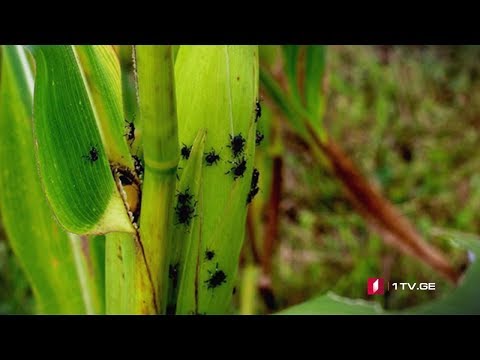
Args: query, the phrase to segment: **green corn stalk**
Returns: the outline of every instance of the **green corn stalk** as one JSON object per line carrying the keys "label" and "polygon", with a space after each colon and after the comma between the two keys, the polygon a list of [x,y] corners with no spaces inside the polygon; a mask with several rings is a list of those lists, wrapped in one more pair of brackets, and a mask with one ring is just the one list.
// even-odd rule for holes
{"label": "green corn stalk", "polygon": [[[181,158],[179,165],[181,169],[178,193],[184,193],[188,188],[193,196],[195,215],[188,226],[176,223],[174,242],[177,246],[171,255],[171,268],[178,266],[178,272],[172,277],[169,289],[175,288],[173,282],[177,277],[178,295],[175,302],[177,314],[205,314],[229,312],[233,288],[235,283],[239,257],[245,234],[246,202],[254,162],[255,140],[255,109],[258,98],[258,48],[254,46],[182,46],[178,52],[175,66],[179,127],[179,142],[187,147],[193,146],[189,160]],[[243,153],[234,159],[230,143],[231,138],[241,134],[245,141]],[[212,151],[220,156],[219,162],[208,166],[204,157]],[[242,160],[246,160],[246,171],[234,179],[234,169]]]}
{"label": "green corn stalk", "polygon": [[172,231],[171,227],[177,166],[179,157],[177,122],[172,46],[136,46],[136,66],[138,81],[138,93],[140,113],[144,131],[143,143],[144,147],[145,175],[143,190],[141,229],[140,233],[152,281],[155,285],[155,297],[157,304],[157,311],[164,313],[166,309],[166,299],[169,239]]}

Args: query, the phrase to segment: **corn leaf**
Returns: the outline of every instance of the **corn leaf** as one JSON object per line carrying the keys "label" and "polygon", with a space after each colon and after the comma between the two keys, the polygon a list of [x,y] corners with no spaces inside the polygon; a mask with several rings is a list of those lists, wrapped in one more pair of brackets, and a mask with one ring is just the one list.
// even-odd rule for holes
{"label": "corn leaf", "polygon": [[196,304],[196,289],[199,266],[201,245],[200,242],[202,238],[200,233],[203,223],[203,213],[197,214],[197,209],[202,209],[204,199],[201,195],[205,142],[205,130],[201,129],[194,141],[189,159],[185,163],[180,180],[177,187],[177,196],[175,208],[179,208],[183,205],[179,200],[179,196],[187,194],[192,196],[190,203],[194,212],[190,221],[183,224],[179,218],[178,214],[175,214],[173,237],[170,259],[169,270],[169,313],[188,314],[197,313]]}
{"label": "corn leaf", "polygon": [[[34,109],[34,130],[40,174],[47,198],[60,224],[68,231],[80,234],[98,234],[113,231],[133,232],[134,230],[121,197],[114,182],[109,162],[120,160],[113,149],[102,144],[119,132],[122,127],[123,118],[100,119],[101,115],[112,117],[120,116],[122,110],[106,110],[110,107],[119,106],[118,97],[110,101],[106,100],[98,101],[97,97],[91,94],[77,51],[73,46],[31,46],[36,63],[36,71]],[[93,69],[90,73],[94,82],[101,69]],[[98,59],[94,66],[101,66],[103,59]],[[85,57],[94,58],[96,53],[87,53]],[[113,93],[108,88],[109,92],[103,94],[107,99]],[[117,131],[104,131],[109,128],[117,127]],[[127,156],[120,149],[119,156]],[[118,93],[122,89],[118,81]]]}
{"label": "corn leaf", "polygon": [[[192,236],[190,240],[199,244],[200,253],[190,252],[185,263],[198,263],[198,276],[194,277],[197,294],[194,308],[182,308],[182,313],[224,313],[230,310],[231,297],[236,278],[239,256],[245,233],[246,201],[250,186],[254,160],[255,140],[255,109],[258,96],[258,46],[181,46],[177,54],[175,66],[179,127],[179,141],[187,147],[191,146],[200,129],[206,128],[205,153],[213,152],[220,156],[220,160],[210,166],[204,161],[204,168],[202,172],[202,182],[196,212],[201,219],[201,228],[198,235]],[[246,141],[241,154],[234,158],[230,142],[232,138],[240,135]],[[245,171],[236,177],[235,169],[242,161],[246,161]],[[208,261],[205,256],[206,251],[214,252],[214,256]],[[179,166],[185,168],[183,159]]]}
{"label": "corn leaf", "polygon": [[110,162],[125,167],[133,168],[133,162],[127,142],[128,126],[124,117],[122,95],[121,73],[119,59],[111,46],[89,46],[76,46],[75,48],[83,74],[87,84],[93,108],[99,121],[99,125],[104,147]]}
{"label": "corn leaf", "polygon": [[106,235],[105,266],[105,280],[106,314],[133,314],[135,311],[135,283],[136,271],[145,275],[145,267],[135,269],[135,256],[136,252],[134,235],[123,233],[111,233]]}
{"label": "corn leaf", "polygon": [[[0,107],[0,133],[4,134],[0,148],[0,204],[4,227],[13,250],[24,270],[33,290],[38,312],[52,314],[82,314],[88,311],[80,282],[74,257],[73,240],[59,226],[54,219],[41,188],[34,155],[34,142],[32,131],[33,76],[24,50],[18,46],[3,46],[3,51],[1,72]],[[89,312],[102,312],[99,302],[93,301]]]}

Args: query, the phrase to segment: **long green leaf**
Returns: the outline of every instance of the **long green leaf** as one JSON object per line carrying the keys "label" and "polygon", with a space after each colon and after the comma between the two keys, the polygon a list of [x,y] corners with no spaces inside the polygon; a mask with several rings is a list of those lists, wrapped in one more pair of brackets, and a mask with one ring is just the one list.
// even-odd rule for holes
{"label": "long green leaf", "polygon": [[[258,46],[182,46],[178,52],[175,65],[176,76],[180,143],[188,147],[192,145],[200,129],[206,128],[205,152],[214,151],[221,159],[210,166],[203,162],[202,181],[196,212],[201,220],[201,228],[198,235],[192,236],[191,240],[200,245],[200,253],[189,253],[186,263],[196,263],[200,258],[198,274],[195,278],[197,296],[194,308],[182,308],[182,313],[224,313],[230,310],[231,298],[236,276],[240,252],[244,237],[245,221],[247,207],[246,203],[253,167],[256,123],[254,122],[256,102],[258,98]],[[230,147],[230,138],[241,134],[246,141],[244,151],[246,171],[234,181],[232,166],[241,156],[235,160]],[[205,253],[208,249],[216,254],[211,260],[205,260]],[[219,279],[225,280],[215,286],[211,279],[216,274]],[[185,162],[191,160],[182,160],[179,166],[185,169]]]}
{"label": "long green leaf", "polygon": [[[134,230],[112,175],[108,154],[104,147],[98,110],[95,101],[90,95],[77,53],[73,46],[32,46],[37,68],[35,84],[34,113],[34,125],[40,174],[48,200],[58,220],[68,231],[81,234],[104,233],[114,231],[133,232]],[[121,119],[117,119],[116,126],[121,126]]]}
{"label": "long green leaf", "polygon": [[78,57],[81,69],[88,85],[88,90],[97,119],[98,119],[104,146],[108,158],[111,163],[126,167],[133,168],[133,162],[127,142],[128,127],[124,118],[122,95],[122,91],[120,64],[116,54],[111,46],[96,46],[89,45],[85,46],[77,46],[74,48]]}
{"label": "long green leaf", "polygon": [[[203,182],[203,167],[205,144],[205,130],[201,129],[198,134],[193,143],[190,157],[182,169],[182,174],[177,186],[177,196],[181,194],[188,194],[192,196],[191,204],[194,212],[190,222],[174,228],[170,259],[169,272],[169,310],[172,314],[176,309],[176,313],[181,314],[197,313],[196,300],[198,293],[196,289],[199,266],[199,259],[201,247],[201,231],[203,224],[203,213],[197,213],[197,209],[202,209],[204,199],[201,195],[201,189]],[[176,208],[181,206],[177,197]],[[180,222],[177,216],[175,223]]]}
{"label": "long green leaf", "polygon": [[4,226],[13,250],[26,274],[32,287],[36,301],[38,312],[53,314],[61,313],[70,314],[81,314],[87,312],[73,254],[72,243],[67,235],[54,220],[41,188],[34,156],[34,142],[32,131],[33,76],[23,49],[17,46],[4,46],[2,58],[0,100],[0,132],[2,139],[0,150],[0,204]]}
{"label": "long green leaf", "polygon": [[137,271],[145,274],[145,267],[135,268],[136,247],[135,240],[131,234],[121,233],[111,233],[106,235],[105,276],[105,280],[106,314],[131,314],[135,313],[135,280]]}
{"label": "long green leaf", "polygon": [[326,55],[326,46],[311,45],[306,47],[305,65],[304,84],[304,102],[307,110],[311,115],[313,124],[315,128],[320,129],[323,122],[323,118],[325,107],[325,96],[322,92],[323,83],[323,79],[325,71]]}
{"label": "long green leaf", "polygon": [[284,58],[284,63],[285,73],[288,80],[290,95],[300,104],[300,93],[298,83],[298,72],[300,52],[300,46],[296,45],[286,45],[282,46]]}

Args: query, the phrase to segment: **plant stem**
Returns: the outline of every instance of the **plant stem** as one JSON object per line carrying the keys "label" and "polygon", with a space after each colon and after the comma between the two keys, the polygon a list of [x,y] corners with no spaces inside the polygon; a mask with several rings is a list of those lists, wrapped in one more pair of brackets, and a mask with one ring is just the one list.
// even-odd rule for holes
{"label": "plant stem", "polygon": [[[144,179],[140,225],[140,236],[138,240],[144,252],[147,268],[155,291],[154,298],[156,302],[158,312],[165,313],[166,305],[166,291],[169,241],[172,229],[172,213],[174,208],[175,176],[179,158],[179,154],[173,56],[171,46],[137,46],[135,51],[140,115],[143,123],[144,135],[143,141],[144,147],[145,175]],[[142,303],[143,299],[141,295],[136,306],[143,310]],[[136,289],[139,284],[144,279],[138,278],[136,282]]]}

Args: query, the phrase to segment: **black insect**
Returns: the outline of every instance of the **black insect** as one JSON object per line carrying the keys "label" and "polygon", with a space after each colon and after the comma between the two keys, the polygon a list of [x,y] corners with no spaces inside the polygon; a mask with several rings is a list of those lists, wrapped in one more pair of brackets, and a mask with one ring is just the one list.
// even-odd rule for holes
{"label": "black insect", "polygon": [[183,170],[183,168],[178,166],[177,165],[176,178],[179,182],[180,179],[179,174],[179,170]]}
{"label": "black insect", "polygon": [[247,204],[249,204],[258,193],[259,191],[258,183],[260,174],[258,170],[255,167],[252,173],[252,178],[251,183],[250,190],[247,196]]}
{"label": "black insect", "polygon": [[126,123],[125,128],[127,128],[127,133],[123,135],[127,137],[127,141],[130,143],[130,147],[135,139],[135,126],[133,122],[129,122],[128,120],[125,120]]}
{"label": "black insect", "polygon": [[174,290],[177,286],[178,281],[178,277],[179,263],[175,263],[177,264],[170,264],[169,267],[169,277],[172,281]]}
{"label": "black insect", "polygon": [[181,149],[181,156],[186,160],[188,160],[190,155],[191,151],[193,145],[189,147],[185,144],[183,144],[183,147]]}
{"label": "black insect", "polygon": [[134,164],[135,170],[138,176],[141,177],[143,176],[144,170],[144,166],[141,159],[136,155],[132,155],[132,157],[134,160]]}
{"label": "black insect", "polygon": [[235,180],[239,177],[243,177],[243,175],[246,170],[246,161],[244,157],[233,162],[231,162],[234,166],[227,172],[224,174],[233,173],[234,179]]}
{"label": "black insect", "polygon": [[258,120],[262,115],[262,111],[261,107],[260,102],[259,100],[256,100],[256,105],[255,112],[256,114],[255,118],[255,122],[259,121]]}
{"label": "black insect", "polygon": [[226,282],[227,277],[224,271],[218,269],[218,264],[217,262],[215,270],[213,272],[209,270],[208,271],[210,275],[209,279],[208,279],[204,282],[207,284],[207,288],[209,289],[213,289],[221,285],[221,284]]}
{"label": "black insect", "polygon": [[205,252],[205,260],[209,261],[213,259],[215,255],[215,252],[212,250],[207,249]]}
{"label": "black insect", "polygon": [[264,138],[264,136],[261,132],[257,130],[256,133],[256,139],[255,141],[257,146],[259,146]]}
{"label": "black insect", "polygon": [[236,157],[243,152],[246,140],[239,132],[239,134],[232,137],[230,134],[230,144],[226,146],[232,149],[233,156]]}
{"label": "black insect", "polygon": [[220,157],[218,154],[217,155],[213,149],[210,152],[205,154],[205,160],[207,164],[207,166],[210,166],[217,163],[220,159]]}
{"label": "black insect", "polygon": [[260,174],[257,168],[254,168],[252,173],[251,188],[252,189],[257,187],[259,179]]}
{"label": "black insect", "polygon": [[177,217],[178,224],[184,224],[187,226],[189,225],[192,218],[197,216],[193,214],[195,213],[196,200],[194,204],[191,203],[193,196],[187,193],[181,193],[176,196],[181,195],[175,208],[175,210]]}
{"label": "black insect", "polygon": [[92,162],[92,163],[98,160],[99,156],[99,154],[97,149],[95,146],[91,146],[91,148],[89,152],[89,155],[86,155],[82,156],[83,158]]}
{"label": "black insect", "polygon": [[178,203],[182,205],[189,205],[191,204],[191,200],[193,200],[193,195],[189,193],[189,188],[187,188],[184,193],[180,192],[176,195],[177,197]]}
{"label": "black insect", "polygon": [[134,182],[131,177],[124,174],[120,174],[119,177],[120,180],[123,186],[125,186],[132,185]]}
{"label": "black insect", "polygon": [[257,187],[255,188],[250,190],[247,196],[247,204],[251,203],[251,202],[257,194],[259,192],[259,188]]}
{"label": "black insect", "polygon": [[234,287],[232,291],[232,295],[234,295],[236,292],[236,287]]}

